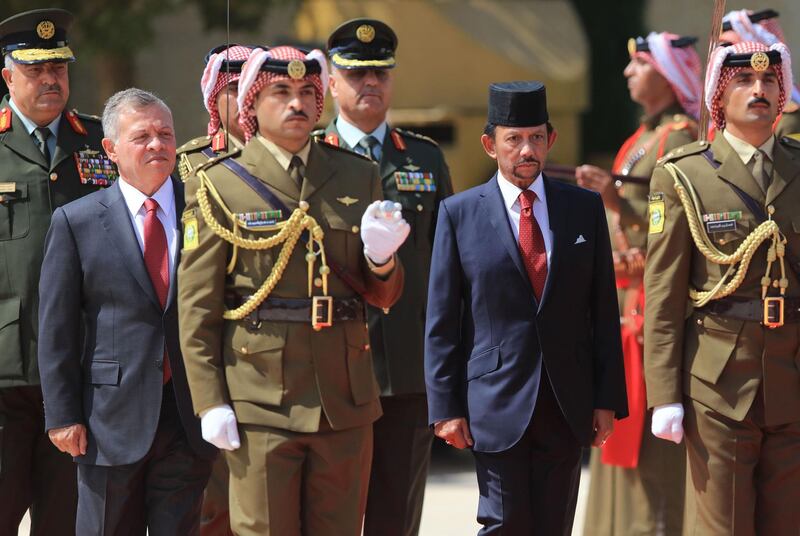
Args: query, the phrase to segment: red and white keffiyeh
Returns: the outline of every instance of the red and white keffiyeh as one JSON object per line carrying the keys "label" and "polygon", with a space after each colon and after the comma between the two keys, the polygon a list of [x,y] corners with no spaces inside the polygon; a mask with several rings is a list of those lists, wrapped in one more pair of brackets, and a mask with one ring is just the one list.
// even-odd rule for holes
{"label": "red and white keffiyeh", "polygon": [[679,47],[672,47],[672,41],[678,39],[678,35],[666,32],[659,33],[651,32],[646,38],[650,52],[637,51],[634,55],[650,63],[668,82],[684,110],[695,119],[699,118],[701,94],[701,60],[693,46]]}
{"label": "red and white keffiyeh", "polygon": [[718,48],[713,52],[706,70],[705,89],[705,104],[710,112],[715,128],[721,131],[725,126],[725,120],[721,102],[721,97],[727,86],[736,74],[745,67],[724,66],[723,63],[730,54],[751,54],[757,52],[767,52],[776,49],[781,55],[781,64],[771,65],[777,75],[780,92],[778,104],[778,114],[782,111],[787,100],[787,88],[791,88],[792,77],[791,58],[788,48],[782,43],[778,42],[768,47],[761,43],[749,41],[743,41],[732,45]]}
{"label": "red and white keffiyeh", "polygon": [[[774,17],[754,23],[750,19],[750,15],[754,12],[744,9],[743,10],[731,11],[724,16],[723,21],[731,24],[732,32],[726,33],[725,37],[735,44],[742,41],[748,41],[760,43],[769,46],[779,43],[786,43],[785,37],[777,18]],[[792,83],[791,88],[791,100],[800,103],[800,88]],[[736,39],[729,39],[734,36]]]}
{"label": "red and white keffiyeh", "polygon": [[220,118],[216,100],[220,91],[231,83],[237,81],[240,77],[240,72],[228,72],[221,68],[223,63],[227,61],[246,61],[253,50],[248,47],[235,45],[210,56],[207,63],[201,79],[201,89],[205,105],[210,117],[207,131],[209,136],[213,136],[220,128]]}
{"label": "red and white keffiyeh", "polygon": [[318,74],[306,74],[304,79],[310,81],[314,86],[316,94],[316,116],[313,121],[318,120],[322,113],[324,104],[324,98],[328,84],[328,76],[327,63],[324,53],[318,49],[313,50],[307,54],[296,48],[287,46],[280,46],[268,50],[260,49],[254,51],[243,66],[239,86],[238,102],[239,108],[239,123],[244,132],[246,142],[254,135],[257,129],[257,119],[248,112],[253,108],[257,96],[262,89],[273,82],[280,80],[291,79],[288,74],[268,72],[260,70],[266,60],[273,59],[284,61],[299,60],[314,60],[318,62],[322,71]]}

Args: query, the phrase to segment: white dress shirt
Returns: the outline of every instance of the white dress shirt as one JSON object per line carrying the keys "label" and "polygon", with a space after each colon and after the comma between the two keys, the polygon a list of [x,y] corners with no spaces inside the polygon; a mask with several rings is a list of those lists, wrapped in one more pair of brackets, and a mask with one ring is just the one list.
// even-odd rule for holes
{"label": "white dress shirt", "polygon": [[[542,232],[545,245],[548,271],[550,267],[552,251],[553,237],[550,227],[546,196],[542,174],[539,175],[528,188],[537,195],[533,207],[533,214]],[[518,200],[522,190],[505,178],[498,169],[498,183],[510,223],[515,239],[519,245],[519,231],[521,206]]]}
{"label": "white dress shirt", "polygon": [[382,147],[388,127],[386,121],[383,121],[376,129],[369,133],[364,132],[354,125],[346,120],[341,115],[336,118],[336,127],[341,137],[349,147],[360,150],[358,143],[366,136],[372,136],[377,140],[382,152]]}
{"label": "white dress shirt", "polygon": [[[177,255],[178,239],[178,233],[175,210],[175,201],[172,180],[168,177],[162,186],[151,196],[159,205],[156,214],[163,226],[167,240],[169,255],[170,286],[172,286],[174,277],[174,267]],[[129,212],[130,217],[140,249],[144,254],[144,222],[146,214],[144,203],[148,197],[133,186],[126,182],[124,178],[119,177],[119,186]]]}

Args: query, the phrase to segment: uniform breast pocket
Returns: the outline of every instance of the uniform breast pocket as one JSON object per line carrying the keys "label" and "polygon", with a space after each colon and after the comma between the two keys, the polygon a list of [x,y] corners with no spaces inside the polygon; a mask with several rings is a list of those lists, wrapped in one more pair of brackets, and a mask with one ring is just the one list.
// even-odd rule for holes
{"label": "uniform breast pocket", "polygon": [[[714,232],[713,229],[725,229],[726,226],[710,227],[708,222],[705,223],[706,230],[713,243],[721,250],[727,253],[732,253],[736,250],[754,227],[753,223],[747,220],[732,220],[727,225],[727,229]],[[711,222],[715,224],[720,222]]]}
{"label": "uniform breast pocket", "polygon": [[269,322],[263,322],[257,331],[249,331],[241,324],[233,325],[230,341],[230,350],[226,352],[225,372],[230,396],[233,401],[243,401],[267,405],[280,405],[284,396],[283,358],[288,328],[286,324]]}
{"label": "uniform breast pocket", "polygon": [[[360,209],[358,204],[345,209],[334,210],[331,206],[323,211],[324,220],[329,228],[325,230],[324,243],[327,251],[333,252],[334,257],[351,260],[357,263],[361,250],[360,225],[362,213],[365,208]],[[339,253],[344,251],[344,257]]]}
{"label": "uniform breast pocket", "polygon": [[419,249],[431,250],[432,245],[431,240],[432,234],[431,229],[434,223],[433,218],[436,200],[434,192],[419,192],[415,193],[405,192],[401,192],[397,201],[401,203],[403,207],[403,216],[412,228],[408,240],[413,241],[414,245]]}
{"label": "uniform breast pocket", "polygon": [[18,183],[14,185],[14,190],[0,194],[0,240],[6,240],[22,238],[26,236],[30,229],[29,198],[28,185],[23,183]]}

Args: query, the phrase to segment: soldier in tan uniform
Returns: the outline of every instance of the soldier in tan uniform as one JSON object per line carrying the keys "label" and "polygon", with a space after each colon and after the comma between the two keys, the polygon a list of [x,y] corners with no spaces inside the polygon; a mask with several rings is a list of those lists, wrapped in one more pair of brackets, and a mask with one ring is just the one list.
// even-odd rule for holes
{"label": "soldier in tan uniform", "polygon": [[773,136],[772,124],[790,95],[791,79],[789,50],[781,43],[767,47],[759,43],[743,42],[714,50],[706,75],[706,102],[717,130],[713,143],[697,142],[672,151],[655,170],[651,184],[648,253],[645,275],[645,368],[648,403],[653,408],[652,431],[658,437],[680,443],[685,431],[691,489],[697,509],[685,518],[686,534],[797,536],[800,525],[800,376],[797,357],[800,350],[800,266],[797,261],[800,243],[797,209],[800,199],[800,142]]}
{"label": "soldier in tan uniform", "polygon": [[[238,122],[238,83],[242,67],[252,51],[254,47],[238,45],[220,45],[209,52],[205,59],[206,66],[201,79],[201,88],[204,104],[209,114],[207,135],[190,140],[177,150],[179,175],[185,182],[196,170],[210,159],[228,153],[228,148],[241,150],[244,146],[244,133]],[[204,493],[201,515],[200,532],[202,536],[223,536],[231,534],[228,501],[228,487],[229,473],[223,456],[219,456],[214,463],[211,475]]]}
{"label": "soldier in tan uniform", "polygon": [[193,174],[194,170],[212,158],[222,155],[230,149],[241,149],[244,145],[244,134],[238,123],[238,83],[243,65],[252,51],[254,47],[239,45],[220,45],[209,52],[205,59],[206,65],[201,80],[201,88],[204,104],[209,114],[209,119],[206,136],[197,137],[183,144],[177,151],[179,174],[184,181]]}
{"label": "soldier in tan uniform", "polygon": [[[743,10],[729,12],[723,19],[722,32],[720,36],[720,42],[736,43],[743,41],[749,41],[758,42],[768,46],[778,42],[786,43],[782,29],[778,21],[779,13],[771,9],[766,9],[759,11]],[[790,88],[791,95],[775,122],[775,133],[777,137],[789,135],[800,136],[800,87],[794,84]]]}
{"label": "soldier in tan uniform", "polygon": [[[643,369],[643,272],[646,248],[648,184],[627,182],[617,190],[609,173],[597,167],[585,165],[575,170],[579,185],[600,191],[607,208],[615,252],[615,267],[622,320],[622,336],[627,380],[629,417],[615,425],[615,432],[600,449],[592,451],[590,488],[584,536],[621,536],[659,534],[679,536],[682,528],[685,484],[685,450],[683,446],[660,441],[649,433],[650,416],[647,411]],[[612,173],[649,180],[658,159],[671,150],[695,140],[701,98],[700,59],[693,47],[696,39],[664,32],[631,39],[629,43],[630,62],[624,71],[632,99],[643,107],[645,114],[639,128],[623,145],[616,157]]]}
{"label": "soldier in tan uniform", "polygon": [[380,208],[381,188],[376,165],[359,155],[310,140],[309,135],[322,110],[327,76],[325,57],[318,49],[307,54],[288,46],[254,51],[244,66],[239,83],[240,120],[247,142],[244,149],[206,163],[188,180],[179,297],[182,342],[196,412],[201,415],[204,437],[224,450],[230,473],[231,526],[235,535],[314,535],[359,534],[364,512],[372,447],[372,423],[381,415],[378,387],[373,373],[364,303],[389,309],[402,294],[403,270],[394,253],[410,231],[397,205]]}

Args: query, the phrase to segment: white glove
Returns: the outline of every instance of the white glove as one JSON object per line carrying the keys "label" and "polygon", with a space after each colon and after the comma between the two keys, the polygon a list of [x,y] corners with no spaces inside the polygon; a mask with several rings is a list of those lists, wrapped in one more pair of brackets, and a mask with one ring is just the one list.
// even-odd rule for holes
{"label": "white glove", "polygon": [[381,265],[389,261],[392,256],[402,244],[410,232],[410,225],[402,218],[402,205],[388,201],[375,201],[368,206],[362,217],[360,233],[364,248],[364,253],[376,264]]}
{"label": "white glove", "polygon": [[203,439],[220,449],[232,451],[240,448],[240,439],[238,434],[236,417],[232,409],[229,405],[225,404],[208,409],[201,414],[201,430]]}
{"label": "white glove", "polygon": [[684,415],[684,410],[682,404],[678,403],[655,406],[652,414],[651,431],[653,435],[661,439],[672,441],[677,444],[681,443],[684,433],[682,423]]}

